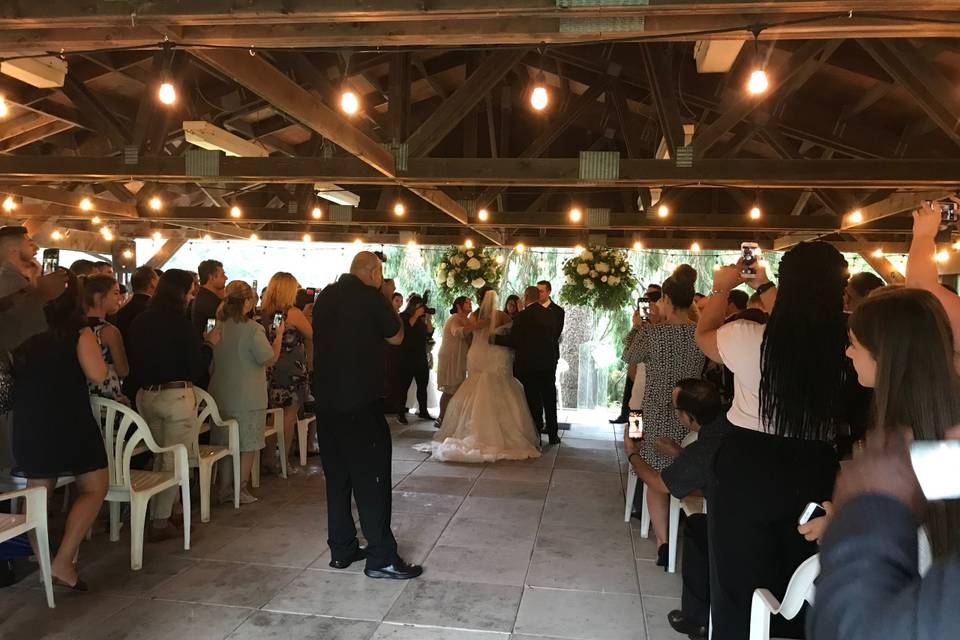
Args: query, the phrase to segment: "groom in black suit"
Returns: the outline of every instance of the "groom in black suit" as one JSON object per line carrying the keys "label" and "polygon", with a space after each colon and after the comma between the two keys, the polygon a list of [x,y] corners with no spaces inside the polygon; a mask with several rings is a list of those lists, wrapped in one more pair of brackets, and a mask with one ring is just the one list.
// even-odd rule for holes
{"label": "groom in black suit", "polygon": [[523,385],[528,406],[538,431],[538,441],[545,427],[550,444],[558,444],[557,403],[555,376],[559,353],[558,345],[563,324],[557,313],[539,303],[539,293],[537,287],[531,286],[524,291],[525,307],[514,319],[511,331],[508,335],[498,335],[494,337],[495,343],[515,349],[514,375]]}

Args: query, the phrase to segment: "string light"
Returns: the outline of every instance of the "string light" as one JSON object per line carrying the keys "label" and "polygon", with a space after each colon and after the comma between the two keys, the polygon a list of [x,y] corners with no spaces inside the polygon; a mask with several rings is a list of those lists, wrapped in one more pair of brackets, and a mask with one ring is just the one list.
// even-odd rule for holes
{"label": "string light", "polygon": [[582,245],[576,245],[573,250],[575,254],[575,255],[579,255],[583,253],[585,249]]}
{"label": "string light", "polygon": [[158,92],[158,98],[161,103],[168,106],[176,103],[177,99],[177,93],[173,84],[165,80],[160,86]]}
{"label": "string light", "polygon": [[759,47],[758,38],[761,32],[760,28],[753,31],[754,41],[754,58],[755,68],[751,74],[747,84],[747,90],[752,95],[759,95],[765,93],[769,87],[769,80],[763,66],[762,60],[759,51]]}
{"label": "string light", "polygon": [[205,241],[210,241],[212,240],[212,236],[208,233],[206,234],[204,234],[203,239]]}
{"label": "string light", "polygon": [[153,232],[152,237],[155,242],[159,242],[163,240],[163,238],[162,234],[158,229],[158,231]]}
{"label": "string light", "polygon": [[393,208],[393,212],[396,216],[400,217],[405,215],[406,211],[404,204],[401,202],[397,202]]}
{"label": "string light", "polygon": [[572,208],[569,213],[569,218],[571,222],[576,223],[580,222],[582,219],[582,212],[577,208]]}
{"label": "string light", "polygon": [[108,227],[103,227],[99,230],[103,238],[108,241],[112,241],[114,239],[114,235]]}
{"label": "string light", "polygon": [[302,237],[302,241],[305,243],[309,243],[312,242],[312,236],[308,233],[304,233]]}
{"label": "string light", "polygon": [[155,196],[149,200],[149,206],[151,210],[157,211],[161,210],[163,206],[163,201],[159,197]]}
{"label": "string light", "polygon": [[242,211],[239,206],[233,205],[230,210],[230,216],[234,218],[240,218],[242,215]]}
{"label": "string light", "polygon": [[92,201],[89,198],[85,197],[79,202],[79,207],[84,211],[88,211],[92,209],[93,205]]}
{"label": "string light", "polygon": [[525,245],[522,243],[517,243],[515,247],[515,251],[518,253],[523,253],[526,249]]}
{"label": "string light", "polygon": [[941,263],[946,263],[949,259],[949,254],[947,250],[941,250],[935,254],[934,258],[936,262]]}
{"label": "string light", "polygon": [[320,219],[322,216],[322,210],[319,206],[315,206],[313,209],[311,214],[314,219]]}
{"label": "string light", "polygon": [[409,239],[407,243],[408,248],[412,249],[416,248],[417,244],[416,240],[414,239]]}
{"label": "string light", "polygon": [[751,208],[749,213],[749,217],[754,220],[760,219],[762,214],[761,210],[758,205]]}
{"label": "string light", "polygon": [[952,245],[954,250],[960,250],[960,241],[957,241]]}
{"label": "string light", "polygon": [[353,243],[354,245],[359,247],[360,246],[362,245],[362,241],[360,238],[356,238]]}
{"label": "string light", "polygon": [[62,239],[63,238],[63,234],[58,230],[54,230],[50,235],[51,239],[57,241]]}
{"label": "string light", "polygon": [[701,250],[700,244],[697,242],[693,242],[690,248],[691,252],[695,253],[699,253]]}
{"label": "string light", "polygon": [[[873,257],[877,258],[881,258],[884,257],[884,252],[882,248],[878,248],[872,253]],[[958,247],[959,242],[954,245],[954,249],[960,248],[960,247]]]}
{"label": "string light", "polygon": [[547,107],[549,100],[549,96],[546,87],[538,85],[533,90],[531,94],[531,106],[537,111],[542,111]]}
{"label": "string light", "polygon": [[641,251],[643,248],[643,243],[639,241],[635,241],[633,244],[633,250],[636,251]]}
{"label": "string light", "polygon": [[129,249],[127,249],[123,251],[122,256],[123,258],[128,260],[133,258],[134,254],[132,253],[134,252]]}
{"label": "string light", "polygon": [[359,109],[359,100],[356,94],[351,90],[344,90],[341,94],[340,102],[341,110],[348,115],[353,115],[357,113]]}
{"label": "string light", "polygon": [[473,239],[467,238],[464,243],[464,247],[468,249],[472,249],[474,248],[474,244],[472,240]]}
{"label": "string light", "polygon": [[251,233],[250,237],[249,235],[249,240],[252,241],[256,241],[260,239],[256,233]]}
{"label": "string light", "polygon": [[660,204],[657,210],[657,215],[661,218],[665,218],[669,216],[670,212],[669,207],[665,204]]}
{"label": "string light", "polygon": [[11,196],[7,196],[4,200],[2,206],[5,211],[10,212],[16,209],[17,205],[15,201]]}
{"label": "string light", "polygon": [[102,220],[99,216],[94,216],[91,220],[91,221],[93,225],[97,225],[101,224]]}
{"label": "string light", "polygon": [[478,219],[482,222],[486,222],[489,218],[489,212],[485,209],[480,209],[478,212]]}
{"label": "string light", "polygon": [[504,259],[503,255],[497,255],[495,259],[495,260],[498,265],[502,265],[504,263]]}
{"label": "string light", "polygon": [[9,108],[6,101],[4,96],[0,95],[0,117],[6,117],[9,113]]}
{"label": "string light", "polygon": [[857,209],[849,214],[849,221],[854,224],[858,224],[863,222],[863,215],[861,210]]}

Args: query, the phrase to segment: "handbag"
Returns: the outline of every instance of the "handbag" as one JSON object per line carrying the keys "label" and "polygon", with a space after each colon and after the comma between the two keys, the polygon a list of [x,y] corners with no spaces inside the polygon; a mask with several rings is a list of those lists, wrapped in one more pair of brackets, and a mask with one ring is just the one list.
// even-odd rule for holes
{"label": "handbag", "polygon": [[13,406],[14,384],[14,379],[12,357],[9,352],[0,353],[0,414],[6,413],[12,410]]}

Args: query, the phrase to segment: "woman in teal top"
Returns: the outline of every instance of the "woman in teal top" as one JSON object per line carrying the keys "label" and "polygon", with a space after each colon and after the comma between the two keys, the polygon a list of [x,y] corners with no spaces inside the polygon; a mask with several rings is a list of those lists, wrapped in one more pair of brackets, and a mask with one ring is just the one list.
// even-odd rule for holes
{"label": "woman in teal top", "polygon": [[[219,340],[214,340],[213,371],[209,389],[224,419],[233,419],[238,422],[241,457],[241,503],[247,504],[258,500],[247,491],[255,452],[264,447],[265,412],[268,406],[267,391],[267,370],[278,358],[282,344],[283,326],[277,333],[277,339],[271,344],[267,338],[263,327],[248,317],[257,303],[256,294],[248,284],[242,281],[234,281],[227,285],[224,298],[217,312],[217,325],[214,331],[219,334]],[[230,464],[220,464],[220,495],[228,495],[232,476]],[[220,431],[214,438],[216,444],[226,444],[226,434]]]}

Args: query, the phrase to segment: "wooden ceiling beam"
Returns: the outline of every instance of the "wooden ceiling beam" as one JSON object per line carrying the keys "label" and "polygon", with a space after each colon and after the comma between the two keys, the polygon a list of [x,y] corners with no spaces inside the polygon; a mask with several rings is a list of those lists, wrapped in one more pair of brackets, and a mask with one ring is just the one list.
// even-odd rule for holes
{"label": "wooden ceiling beam", "polygon": [[85,217],[89,217],[95,213],[112,216],[131,218],[137,218],[139,215],[136,206],[129,204],[54,188],[39,186],[25,186],[3,185],[2,189],[4,193],[62,206],[74,208],[78,212],[83,212],[80,208],[80,201],[85,197],[92,203],[92,208],[86,213]]}
{"label": "wooden ceiling beam", "polygon": [[953,195],[955,189],[944,189],[919,192],[897,192],[877,202],[860,208],[862,221],[853,223],[848,216],[843,219],[840,228],[844,230],[861,227],[878,220],[918,208],[922,200],[936,200]]}
{"label": "wooden ceiling beam", "polygon": [[507,74],[528,52],[524,49],[511,49],[497,52],[483,60],[474,72],[470,74],[462,85],[434,111],[432,115],[412,133],[407,141],[409,157],[421,157],[426,155],[442,141],[461,121],[466,115],[474,110],[479,104]]}
{"label": "wooden ceiling beam", "polygon": [[132,140],[130,134],[109,109],[107,109],[88,87],[68,74],[64,82],[63,92],[77,108],[90,122],[88,127],[105,135],[109,140],[115,151],[119,151]]}
{"label": "wooden ceiling beam", "polygon": [[[640,44],[641,60],[649,83],[654,104],[660,125],[661,131],[671,158],[676,158],[676,149],[684,144],[683,122],[681,118],[675,79],[676,72],[673,66],[673,60],[667,53],[665,45],[649,44]],[[615,95],[615,101],[620,99]],[[621,111],[618,106],[618,116]]]}

